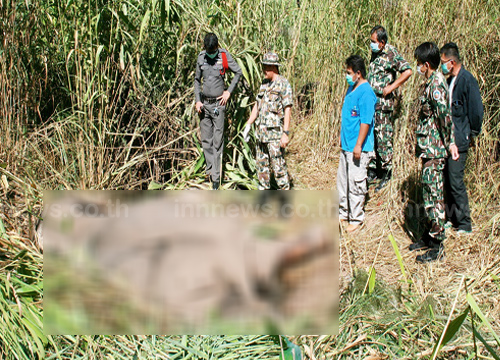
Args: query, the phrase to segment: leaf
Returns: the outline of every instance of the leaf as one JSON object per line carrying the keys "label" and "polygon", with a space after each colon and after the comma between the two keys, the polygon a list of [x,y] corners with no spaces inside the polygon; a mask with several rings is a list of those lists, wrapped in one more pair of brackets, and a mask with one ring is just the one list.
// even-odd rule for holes
{"label": "leaf", "polygon": [[[439,349],[437,348],[438,344],[437,342],[433,350],[433,354],[435,354],[450,341],[460,328],[462,324],[466,318],[469,312],[469,307],[467,307],[465,311],[460,315],[450,322],[447,328],[442,331],[446,331],[445,332],[441,343]],[[441,338],[442,334],[438,337]]]}
{"label": "leaf", "polygon": [[369,283],[369,294],[372,294],[375,288],[376,276],[376,272],[374,268],[372,267],[370,268]]}
{"label": "leaf", "polygon": [[[301,350],[299,346],[291,342],[290,340],[283,336],[280,336],[284,339],[285,343],[281,352],[280,353],[280,359],[282,360],[302,360],[302,354]],[[284,355],[284,359],[283,358]]]}
{"label": "leaf", "polygon": [[485,325],[486,325],[493,335],[498,345],[500,346],[500,340],[498,336],[493,330],[489,322],[478,306],[474,299],[470,293],[467,293],[466,297],[468,302],[472,309],[481,319]]}
{"label": "leaf", "polygon": [[9,238],[6,232],[6,230],[3,223],[2,219],[0,217],[0,238],[5,238],[3,239],[9,240]]}
{"label": "leaf", "polygon": [[250,78],[246,67],[241,59],[237,58],[236,60],[242,71],[242,73],[245,79],[250,83],[251,83],[251,79]]}
{"label": "leaf", "polygon": [[390,240],[397,258],[399,263],[402,274],[406,281],[406,275],[405,268],[402,257],[399,250],[398,246],[392,234],[389,235],[389,240]]}
{"label": "leaf", "polygon": [[241,109],[242,108],[248,107],[249,97],[247,97],[249,96],[245,97],[241,100],[240,105]]}
{"label": "leaf", "polygon": [[475,336],[476,337],[483,343],[485,347],[493,357],[496,360],[500,360],[500,357],[496,352],[487,342],[476,329],[473,329],[473,332]]}
{"label": "leaf", "polygon": [[120,64],[120,69],[123,70],[125,69],[124,54],[124,47],[122,43],[120,46],[119,60]]}
{"label": "leaf", "polygon": [[158,190],[162,188],[164,186],[161,184],[157,183],[153,181],[152,180],[148,186],[148,190]]}
{"label": "leaf", "polygon": [[145,29],[146,29],[149,23],[150,14],[150,10],[148,9],[145,14],[141,23],[141,24],[138,43],[141,43]]}

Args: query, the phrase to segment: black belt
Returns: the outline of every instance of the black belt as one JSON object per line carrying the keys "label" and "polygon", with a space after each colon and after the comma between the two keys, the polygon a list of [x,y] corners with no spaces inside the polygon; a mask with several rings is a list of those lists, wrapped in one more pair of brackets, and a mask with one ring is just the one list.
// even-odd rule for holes
{"label": "black belt", "polygon": [[213,104],[218,102],[218,99],[214,97],[215,98],[204,97],[203,101],[209,104]]}

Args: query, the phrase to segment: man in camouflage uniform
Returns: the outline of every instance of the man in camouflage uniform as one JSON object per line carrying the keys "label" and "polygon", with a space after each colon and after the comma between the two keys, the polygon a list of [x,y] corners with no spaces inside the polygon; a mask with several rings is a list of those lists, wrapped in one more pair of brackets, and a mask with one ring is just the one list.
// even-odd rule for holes
{"label": "man in camouflage uniform", "polygon": [[[393,142],[394,111],[395,104],[396,90],[411,76],[412,72],[410,65],[399,53],[395,47],[387,43],[387,34],[385,29],[381,26],[375,26],[371,31],[371,45],[372,55],[369,69],[368,80],[377,97],[376,111],[374,120],[375,148],[376,158],[372,159],[369,165],[368,178],[370,182],[374,181],[377,177],[381,179],[376,191],[382,189],[390,179],[392,174]],[[397,79],[397,72],[402,73]]]}
{"label": "man in camouflage uniform", "polygon": [[[198,57],[195,74],[194,89],[196,105],[196,109],[199,114],[201,119],[200,124],[201,138],[206,164],[206,172],[211,178],[214,191],[218,189],[220,182],[221,162],[223,147],[224,118],[226,105],[239,80],[242,75],[242,70],[226,49],[219,48],[218,38],[215,34],[210,33],[205,36],[204,43],[205,50],[200,53]],[[226,69],[224,66],[224,58],[227,58],[227,68],[235,74],[230,86],[226,89],[225,86],[225,77]],[[201,91],[202,78],[203,80],[203,91]]]}
{"label": "man in camouflage uniform", "polygon": [[257,168],[259,183],[259,190],[270,190],[270,167],[272,167],[276,182],[280,190],[290,190],[290,183],[286,163],[284,157],[284,150],[289,142],[289,130],[291,115],[291,109],[293,102],[291,84],[279,74],[279,59],[277,54],[271,52],[265,54],[262,61],[265,78],[261,86],[254,106],[243,133],[244,139],[248,140],[248,134],[252,123],[256,120],[257,154]]}
{"label": "man in camouflage uniform", "polygon": [[440,54],[439,49],[435,43],[426,42],[417,47],[415,51],[415,57],[417,61],[417,70],[419,74],[425,76],[427,80],[425,84],[423,94],[420,98],[421,106],[416,133],[417,142],[416,155],[422,159],[422,180],[424,204],[427,217],[430,223],[430,228],[417,242],[410,245],[410,250],[428,249],[426,253],[417,256],[416,260],[423,263],[440,259],[444,254],[444,248],[442,243],[445,239],[444,223],[445,219],[445,210],[443,190],[444,186],[444,168],[446,160],[450,154],[454,160],[459,156],[453,133],[453,124],[449,107],[448,88],[445,78],[441,73],[436,71],[440,63]]}

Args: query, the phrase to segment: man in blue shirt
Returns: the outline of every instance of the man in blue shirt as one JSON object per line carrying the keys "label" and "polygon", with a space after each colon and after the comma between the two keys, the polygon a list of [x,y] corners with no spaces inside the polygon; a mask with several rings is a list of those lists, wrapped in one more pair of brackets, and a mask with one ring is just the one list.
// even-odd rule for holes
{"label": "man in blue shirt", "polygon": [[339,194],[339,216],[341,221],[349,222],[346,228],[346,232],[352,232],[358,229],[364,220],[364,203],[367,190],[367,166],[373,155],[374,145],[373,122],[376,100],[376,96],[366,79],[366,67],[363,59],[357,55],[352,55],[346,61],[346,79],[349,85],[342,109],[342,117],[340,138],[341,148],[337,178],[337,186]]}

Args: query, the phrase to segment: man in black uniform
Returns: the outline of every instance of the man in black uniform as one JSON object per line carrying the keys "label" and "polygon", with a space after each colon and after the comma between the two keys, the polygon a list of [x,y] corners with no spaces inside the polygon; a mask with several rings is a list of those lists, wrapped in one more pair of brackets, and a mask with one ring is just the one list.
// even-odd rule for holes
{"label": "man in black uniform", "polygon": [[461,233],[470,233],[472,230],[467,192],[464,181],[464,172],[468,149],[471,143],[481,130],[483,114],[483,106],[478,84],[473,75],[462,66],[458,48],[455,43],[447,43],[440,50],[443,74],[450,75],[448,78],[450,106],[454,128],[455,139],[459,154],[458,161],[448,157],[445,170],[446,190],[447,195],[446,202],[446,215],[451,224]]}
{"label": "man in black uniform", "polygon": [[[224,116],[227,102],[231,94],[234,90],[242,74],[241,69],[237,63],[232,57],[227,50],[220,48],[216,34],[210,33],[205,36],[204,43],[205,50],[200,53],[197,60],[194,85],[194,90],[196,102],[196,109],[201,118],[200,127],[202,144],[206,162],[206,173],[211,176],[214,190],[218,189],[220,184],[220,165],[223,147]],[[225,74],[227,69],[231,70],[235,75],[229,87],[225,89]],[[201,81],[203,77],[203,91],[201,91]]]}

